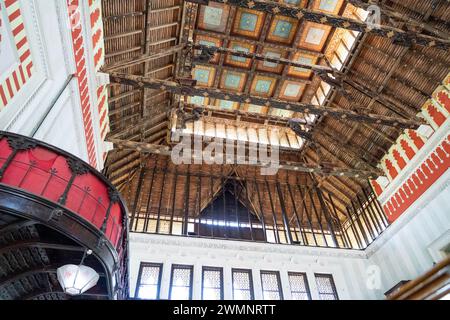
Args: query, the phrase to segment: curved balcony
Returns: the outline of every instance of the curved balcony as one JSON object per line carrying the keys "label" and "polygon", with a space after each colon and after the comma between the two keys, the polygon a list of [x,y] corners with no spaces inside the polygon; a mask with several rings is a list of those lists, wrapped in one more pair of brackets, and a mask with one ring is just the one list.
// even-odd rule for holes
{"label": "curved balcony", "polygon": [[89,249],[93,252],[83,263],[93,268],[100,274],[100,280],[96,286],[78,298],[85,299],[119,299],[127,297],[128,255],[128,233],[127,209],[118,192],[106,178],[86,163],[64,151],[39,141],[15,134],[0,131],[0,259],[5,262],[5,267],[0,268],[0,299],[63,299],[67,298],[56,280],[56,270],[59,266],[72,263],[79,264],[84,251]]}

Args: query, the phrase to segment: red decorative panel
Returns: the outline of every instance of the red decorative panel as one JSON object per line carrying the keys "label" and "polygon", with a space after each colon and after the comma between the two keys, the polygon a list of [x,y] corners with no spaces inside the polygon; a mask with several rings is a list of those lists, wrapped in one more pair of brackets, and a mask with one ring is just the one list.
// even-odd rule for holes
{"label": "red decorative panel", "polygon": [[450,94],[448,91],[442,90],[437,95],[437,99],[440,104],[445,107],[445,108],[449,113],[450,111]]}
{"label": "red decorative panel", "polygon": [[375,180],[371,180],[371,183],[375,192],[377,196],[380,196],[383,190],[382,189],[382,188],[379,183]]}
{"label": "red decorative panel", "polygon": [[421,149],[424,145],[425,144],[422,138],[413,130],[407,130],[407,132],[408,136],[412,139],[415,145],[418,149]]}
{"label": "red decorative panel", "polygon": [[385,160],[386,167],[390,176],[393,181],[398,174],[398,172],[391,161],[388,159]]}
{"label": "red decorative panel", "polygon": [[400,145],[405,152],[409,160],[411,160],[414,156],[416,154],[414,150],[405,139],[401,139],[400,141]]}
{"label": "red decorative panel", "polygon": [[432,152],[394,194],[390,198],[384,205],[384,209],[391,223],[395,221],[402,214],[426,191],[447,171],[450,166],[450,144],[449,142],[450,136],[446,136],[448,137],[436,148]]}
{"label": "red decorative panel", "polygon": [[83,36],[83,27],[79,0],[67,0],[70,15],[69,20],[70,18],[71,31],[73,43],[73,47],[76,65],[76,74],[78,82],[83,118],[89,161],[93,167],[97,167],[96,152],[94,137],[91,109],[91,99],[90,95],[87,71],[88,65],[85,56],[85,46]]}
{"label": "red decorative panel", "polygon": [[393,152],[393,156],[395,160],[400,168],[401,169],[402,169],[406,166],[406,162],[401,155],[399,151],[394,149]]}
{"label": "red decorative panel", "polygon": [[[24,24],[21,12],[20,3],[18,0],[4,0],[4,6],[8,20],[6,21],[2,21],[2,15],[3,5],[0,5],[0,32],[0,37],[0,55],[2,59],[7,59],[5,56],[6,52],[1,52],[3,50],[11,51],[6,46],[6,42],[12,40],[7,38],[11,36],[15,47],[10,49],[15,51],[14,54],[18,56],[18,60],[11,63],[11,67],[16,63],[16,67],[12,70],[8,69],[5,79],[2,74],[0,84],[0,112],[10,102],[29,80],[31,78],[34,71],[32,57]],[[6,33],[6,37],[2,37],[3,30],[8,30],[7,24],[10,26],[11,34]]]}
{"label": "red decorative panel", "polygon": [[446,118],[432,103],[429,103],[427,108],[426,109],[431,117],[438,127],[439,127],[445,122]]}

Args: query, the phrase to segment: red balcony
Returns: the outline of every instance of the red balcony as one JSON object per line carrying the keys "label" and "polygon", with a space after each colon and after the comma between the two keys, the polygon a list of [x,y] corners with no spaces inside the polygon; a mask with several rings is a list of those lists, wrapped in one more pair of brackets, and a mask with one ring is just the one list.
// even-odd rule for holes
{"label": "red balcony", "polygon": [[[49,250],[54,258],[53,264],[65,264],[72,260],[76,261],[80,251],[91,249],[93,253],[86,262],[90,262],[103,277],[96,289],[97,293],[93,295],[97,298],[124,298],[127,294],[127,209],[118,192],[107,180],[104,176],[81,160],[59,149],[33,139],[10,133],[0,132],[0,219],[7,222],[0,225],[0,240],[2,236],[6,238],[12,232],[12,238],[18,237],[18,232],[30,232],[30,237],[34,232],[27,227],[32,224],[39,236],[33,247]],[[0,253],[26,255],[22,250],[29,249],[30,245],[23,248],[11,241],[4,250],[0,241]],[[10,279],[12,275],[0,276],[0,290],[12,285]],[[10,272],[15,275],[20,278],[20,269]],[[24,297],[11,295],[4,298],[20,299]],[[15,228],[11,229],[11,225],[22,226],[25,231]],[[66,247],[58,251],[58,245],[62,242]],[[77,247],[81,250],[68,250]],[[92,297],[86,294],[85,298]],[[39,271],[34,276],[40,275]],[[15,291],[21,291],[19,287]]]}

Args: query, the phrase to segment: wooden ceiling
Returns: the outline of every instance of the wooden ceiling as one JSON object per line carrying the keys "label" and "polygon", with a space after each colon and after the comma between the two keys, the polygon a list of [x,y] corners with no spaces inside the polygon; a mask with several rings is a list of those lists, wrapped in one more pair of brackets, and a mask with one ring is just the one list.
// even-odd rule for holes
{"label": "wooden ceiling", "polygon": [[[172,80],[192,76],[200,86],[279,100],[288,103],[310,104],[403,119],[415,119],[422,106],[449,71],[450,56],[446,50],[414,44],[402,45],[389,38],[370,33],[358,33],[324,24],[233,6],[211,1],[209,6],[178,0],[103,0],[106,55],[105,70],[163,80]],[[207,107],[208,113],[202,118],[217,121],[227,119],[239,127],[273,124],[289,130],[288,118],[304,118],[310,126],[313,141],[305,141],[300,150],[285,150],[289,160],[308,164],[366,170],[374,169],[402,131],[402,128],[321,115],[315,116],[307,113],[201,97],[189,97],[186,102]],[[112,83],[109,91],[111,132],[109,140],[142,142],[154,145],[170,145],[173,109],[184,105],[185,98],[167,91]],[[386,0],[377,2],[384,13],[382,23],[408,32],[443,37],[448,42],[450,30],[450,4],[444,0],[423,1],[417,0]],[[117,147],[108,154],[106,173],[113,183],[126,193],[131,207],[141,167],[154,165],[148,155],[128,147],[123,149]],[[218,52],[208,61],[197,61],[201,51],[196,49],[193,64],[183,47],[190,41],[196,44],[225,48],[326,67],[332,67],[342,75],[343,82],[333,87],[309,68],[301,68]],[[299,181],[314,182],[338,199],[341,212],[368,183],[365,178],[305,174],[281,170],[275,180],[290,174]],[[285,4],[360,20],[364,18],[364,13],[355,5],[366,9],[367,3],[361,0],[284,0]],[[256,171],[238,168],[243,176],[253,179]],[[198,170],[207,172],[217,169],[204,165]],[[420,26],[412,26],[412,21],[420,22]],[[225,174],[234,170],[226,167]],[[161,156],[162,162],[169,160]]]}

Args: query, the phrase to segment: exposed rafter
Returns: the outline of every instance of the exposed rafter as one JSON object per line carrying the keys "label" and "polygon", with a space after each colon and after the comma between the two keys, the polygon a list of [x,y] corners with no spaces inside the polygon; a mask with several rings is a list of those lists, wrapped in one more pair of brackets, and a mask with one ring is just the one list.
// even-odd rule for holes
{"label": "exposed rafter", "polygon": [[397,28],[385,25],[379,25],[375,26],[361,21],[331,14],[321,12],[305,8],[301,8],[266,0],[188,0],[186,1],[207,5],[211,2],[222,3],[263,12],[273,14],[289,17],[300,20],[304,20],[340,28],[373,34],[382,37],[391,39],[397,44],[409,46],[413,44],[429,47],[436,47],[445,50],[450,49],[450,40],[429,36],[415,32],[406,32]]}

